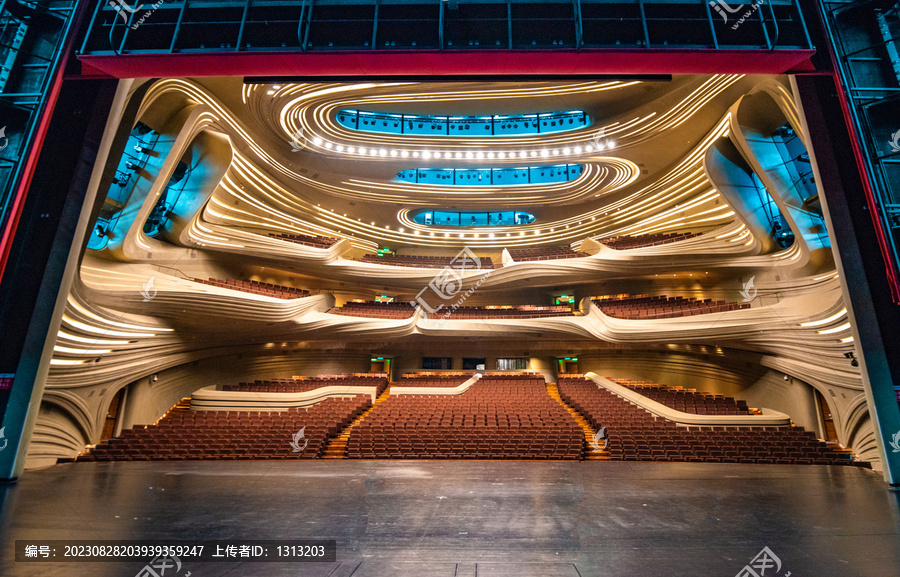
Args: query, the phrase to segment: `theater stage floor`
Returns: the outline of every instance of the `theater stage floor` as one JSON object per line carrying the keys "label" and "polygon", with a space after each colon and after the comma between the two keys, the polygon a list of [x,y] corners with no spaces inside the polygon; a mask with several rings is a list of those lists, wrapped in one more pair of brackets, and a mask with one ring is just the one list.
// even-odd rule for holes
{"label": "theater stage floor", "polygon": [[71,564],[25,564],[12,561],[14,539],[274,539],[335,538],[338,546],[336,563],[203,563],[187,561],[176,577],[234,576],[398,577],[733,577],[766,546],[783,564],[779,573],[770,568],[760,575],[784,577],[896,577],[900,572],[900,494],[889,491],[879,474],[850,467],[655,463],[598,463],[439,461],[309,461],[295,462],[79,463],[26,473],[15,486],[0,488],[4,501],[0,531],[0,576],[134,576],[147,562]]}

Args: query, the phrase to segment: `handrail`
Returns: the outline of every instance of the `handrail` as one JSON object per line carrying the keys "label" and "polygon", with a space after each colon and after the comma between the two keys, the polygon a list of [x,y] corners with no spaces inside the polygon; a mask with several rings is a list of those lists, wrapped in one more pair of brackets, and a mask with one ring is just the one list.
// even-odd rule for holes
{"label": "handrail", "polygon": [[684,425],[727,426],[787,426],[791,424],[790,415],[769,409],[763,409],[764,415],[704,415],[690,414],[675,410],[623,386],[597,375],[590,371],[583,376],[592,381],[600,387],[648,411],[656,416]]}
{"label": "handrail", "polygon": [[474,384],[482,378],[482,374],[477,373],[469,379],[456,387],[404,387],[396,386],[390,388],[390,395],[412,394],[429,395],[460,395],[464,393]]}
{"label": "handrail", "polygon": [[363,394],[370,395],[373,403],[377,397],[377,387],[360,386],[332,385],[318,388],[311,391],[291,392],[222,391],[214,389],[215,385],[211,385],[194,392],[191,397],[191,410],[286,410],[293,407],[306,407],[314,405],[332,397],[345,397]]}

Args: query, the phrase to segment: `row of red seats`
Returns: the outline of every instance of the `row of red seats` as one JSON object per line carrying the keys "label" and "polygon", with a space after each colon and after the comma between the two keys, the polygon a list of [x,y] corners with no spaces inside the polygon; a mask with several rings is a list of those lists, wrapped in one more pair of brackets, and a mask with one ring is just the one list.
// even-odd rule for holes
{"label": "row of red seats", "polygon": [[614,460],[686,461],[797,464],[854,464],[846,455],[831,451],[811,433],[800,427],[679,427],[672,422],[655,416],[615,395],[583,377],[560,376],[558,385],[562,399],[581,414],[595,428],[607,427],[609,457]]}
{"label": "row of red seats", "polygon": [[568,412],[548,395],[543,378],[531,375],[497,377],[485,376],[461,395],[405,395],[393,397],[375,407],[359,425],[352,429],[346,455],[352,458],[470,458],[513,459],[580,459],[583,451],[583,432]]}
{"label": "row of red seats", "polygon": [[303,289],[296,288],[255,281],[245,281],[234,279],[228,279],[222,280],[211,278],[205,280],[194,278],[194,282],[255,294],[283,299],[293,299],[309,296],[309,292]]}
{"label": "row of red seats", "polygon": [[227,391],[260,392],[305,392],[328,386],[363,386],[376,387],[378,396],[387,388],[388,380],[383,376],[342,376],[337,378],[323,378],[311,377],[265,381],[258,380],[254,383],[246,383],[242,382],[236,385],[224,385],[222,390]]}
{"label": "row of red seats", "polygon": [[654,297],[620,298],[616,299],[602,298],[593,300],[603,313],[616,318],[631,319],[650,319],[673,318],[729,311],[750,308],[750,304],[741,304],[719,300],[705,299],[701,300],[682,297],[668,297],[662,295]]}
{"label": "row of red seats", "polygon": [[502,319],[533,318],[569,316],[575,313],[568,305],[550,305],[546,306],[532,305],[519,305],[509,308],[494,308],[461,306],[453,310],[449,319],[463,320],[468,319]]}
{"label": "row of red seats", "polygon": [[380,302],[368,301],[360,303],[350,301],[339,307],[332,308],[329,312],[334,314],[367,318],[401,319],[410,317],[414,314],[415,310],[408,302]]}
{"label": "row of red seats", "polygon": [[509,248],[508,251],[514,261],[536,261],[586,257],[589,254],[582,252],[577,252],[566,246],[552,247]]}
{"label": "row of red seats", "polygon": [[[187,460],[282,459],[307,459],[319,457],[330,439],[336,436],[359,415],[371,406],[371,398],[367,395],[358,395],[351,398],[330,398],[309,408],[267,412],[243,411],[196,411],[180,408],[171,411],[155,425],[137,427],[123,431],[121,435],[96,446],[77,458],[78,461]],[[294,447],[303,449],[295,452]]]}
{"label": "row of red seats", "polygon": [[330,247],[340,241],[340,239],[329,237],[292,234],[278,234],[270,233],[269,236],[294,243],[317,248],[325,249]]}
{"label": "row of red seats", "polygon": [[442,387],[447,388],[456,387],[460,385],[471,378],[473,374],[467,374],[451,376],[410,374],[412,375],[405,375],[398,381],[392,383],[392,386],[403,387]]}
{"label": "row of red seats", "polygon": [[613,249],[624,250],[654,246],[676,242],[698,236],[702,233],[669,233],[665,234],[654,234],[631,236],[626,235],[599,239],[598,242]]}
{"label": "row of red seats", "polygon": [[749,414],[749,410],[745,401],[709,393],[701,393],[691,390],[686,390],[643,381],[632,381],[628,379],[610,379],[615,382],[639,393],[668,407],[691,414],[719,415],[738,414]]}
{"label": "row of red seats", "polygon": [[[373,254],[366,254],[360,261],[369,263],[418,268],[463,268],[469,270],[476,270],[476,263],[470,259],[457,259],[456,257],[444,256],[409,255],[393,255],[381,256]],[[490,257],[480,255],[480,269],[493,269],[494,265]]]}

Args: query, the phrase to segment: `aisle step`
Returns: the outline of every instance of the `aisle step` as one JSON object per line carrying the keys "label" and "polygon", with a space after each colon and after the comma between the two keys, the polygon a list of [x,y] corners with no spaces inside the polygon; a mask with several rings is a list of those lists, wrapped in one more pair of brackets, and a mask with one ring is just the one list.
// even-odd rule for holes
{"label": "aisle step", "polygon": [[557,383],[551,383],[547,382],[547,391],[550,396],[564,407],[575,420],[582,429],[585,437],[583,460],[596,461],[606,461],[610,460],[608,450],[596,450],[593,445],[595,435],[597,431],[573,408],[568,405],[560,396]]}
{"label": "aisle step", "polygon": [[345,459],[346,455],[347,445],[353,428],[363,421],[376,407],[385,401],[390,397],[390,384],[378,398],[377,398],[371,407],[356,418],[352,423],[342,430],[340,434],[331,441],[323,453],[321,458],[326,459]]}

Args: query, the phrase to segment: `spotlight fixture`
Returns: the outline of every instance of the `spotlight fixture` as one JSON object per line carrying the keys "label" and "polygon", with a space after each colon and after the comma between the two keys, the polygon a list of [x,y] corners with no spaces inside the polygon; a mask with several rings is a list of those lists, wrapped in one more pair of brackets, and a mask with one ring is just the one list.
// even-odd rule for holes
{"label": "spotlight fixture", "polygon": [[848,352],[844,353],[845,358],[850,359],[851,361],[851,366],[856,367],[860,366],[859,365],[858,359],[855,358],[854,352],[850,351],[852,352]]}

